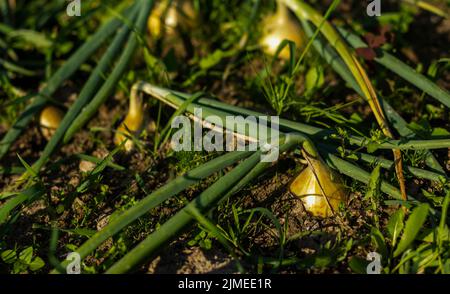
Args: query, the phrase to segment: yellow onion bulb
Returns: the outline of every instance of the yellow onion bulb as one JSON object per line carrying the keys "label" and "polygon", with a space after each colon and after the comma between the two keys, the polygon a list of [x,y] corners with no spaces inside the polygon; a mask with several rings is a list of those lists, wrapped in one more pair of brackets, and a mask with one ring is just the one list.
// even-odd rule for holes
{"label": "yellow onion bulb", "polygon": [[117,129],[114,138],[114,143],[118,146],[122,144],[126,140],[123,146],[127,152],[132,150],[134,146],[134,143],[131,137],[139,135],[142,131],[143,127],[145,124],[145,118],[143,102],[141,97],[140,97],[133,91],[130,97],[130,101],[129,110],[125,118],[121,123]]}
{"label": "yellow onion bulb", "polygon": [[148,20],[147,24],[150,35],[155,38],[160,38],[163,34],[165,32],[170,35],[175,33],[177,28],[189,29],[195,26],[197,19],[197,15],[191,0],[173,0],[171,4],[170,1],[161,1],[153,10]]}
{"label": "yellow onion bulb", "polygon": [[63,119],[65,114],[62,110],[54,106],[46,106],[42,111],[40,115],[39,121],[40,125],[40,130],[42,134],[46,139],[46,140],[50,140],[53,135]]}
{"label": "yellow onion bulb", "polygon": [[[277,12],[273,15],[268,16],[263,22],[263,36],[259,42],[264,52],[268,55],[275,56],[280,44],[285,40],[290,40],[296,44],[297,49],[305,47],[305,35],[299,24],[290,14],[289,10],[283,4],[279,3],[278,5]],[[283,59],[287,60],[290,56],[289,48],[286,46],[281,51],[278,56]]]}
{"label": "yellow onion bulb", "polygon": [[300,197],[306,211],[307,211],[313,215],[324,218],[332,216],[339,208],[341,204],[346,202],[347,198],[347,192],[338,174],[334,172],[320,159],[312,158],[308,158],[308,165],[295,179],[290,186],[290,191],[295,195]]}

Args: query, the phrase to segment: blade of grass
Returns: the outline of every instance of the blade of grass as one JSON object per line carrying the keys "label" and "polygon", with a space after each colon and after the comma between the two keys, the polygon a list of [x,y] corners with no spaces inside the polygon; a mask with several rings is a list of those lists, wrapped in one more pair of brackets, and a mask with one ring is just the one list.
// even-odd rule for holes
{"label": "blade of grass", "polygon": [[415,239],[426,220],[430,209],[429,205],[425,203],[420,205],[412,211],[412,212],[405,224],[404,231],[402,236],[393,254],[394,257],[397,257],[407,249]]}
{"label": "blade of grass", "polygon": [[[74,53],[71,56],[52,76],[48,81],[46,85],[29,105],[25,109],[16,120],[5,136],[2,139],[0,143],[0,159],[2,159],[8,151],[10,147],[26,128],[36,113],[37,113],[46,105],[47,101],[62,84],[66,80],[72,76],[78,69],[97,50],[119,27],[121,23],[118,19],[114,19],[101,27],[97,32]],[[138,8],[135,4],[123,13],[128,16],[135,10]]]}
{"label": "blade of grass", "polygon": [[207,218],[195,207],[191,205],[187,211],[195,221],[201,225],[205,229],[221,243],[234,259],[236,261],[238,269],[241,273],[245,272],[236,254],[236,249],[231,242],[229,242],[223,234],[212,221]]}
{"label": "blade of grass", "polygon": [[56,253],[58,241],[59,231],[58,229],[55,225],[51,230],[51,235],[49,245],[48,259],[50,264],[53,266],[57,267],[60,272],[68,273],[67,272],[65,267],[60,266],[58,259],[56,256]]}
{"label": "blade of grass", "polygon": [[37,172],[18,154],[17,153],[17,158],[18,156],[19,160],[23,166],[24,166],[26,170],[31,176],[36,177],[38,176]]}
{"label": "blade of grass", "polygon": [[448,19],[449,17],[449,13],[432,4],[425,1],[419,0],[402,0],[405,2],[409,4],[414,5],[424,10],[428,11],[437,15]]}
{"label": "blade of grass", "polygon": [[23,167],[11,166],[7,166],[5,167],[0,167],[0,175],[8,175],[21,174],[25,172],[27,170]]}
{"label": "blade of grass", "polygon": [[9,215],[12,210],[21,204],[27,201],[31,201],[40,197],[45,194],[45,189],[39,184],[37,184],[19,193],[6,201],[0,208],[0,225],[4,223],[8,218]]}
{"label": "blade of grass", "polygon": [[71,229],[63,228],[56,226],[56,224],[49,226],[34,223],[32,226],[33,229],[37,229],[51,231],[56,230],[58,231],[67,233],[80,236],[89,237],[93,236],[96,232],[97,231],[92,229],[86,228],[77,228]]}
{"label": "blade of grass", "polygon": [[10,12],[11,11],[10,9],[8,0],[1,0],[0,3],[0,10],[2,14],[2,18],[5,23],[9,25],[11,23]]}
{"label": "blade of grass", "polygon": [[[441,250],[443,249],[443,244],[445,236],[446,228],[447,228],[447,233],[448,235],[448,227],[447,227],[446,226],[447,220],[447,216],[450,203],[450,190],[448,190],[443,202],[441,211],[442,213],[441,218],[439,224],[438,232],[439,234],[438,245]],[[449,236],[447,236],[447,240]]]}
{"label": "blade of grass", "polygon": [[27,69],[21,66],[16,64],[0,58],[0,65],[6,69],[12,72],[14,72],[20,74],[24,76],[36,76],[40,73],[39,72]]}
{"label": "blade of grass", "polygon": [[[75,156],[80,159],[83,160],[97,164],[100,164],[103,160],[103,159],[88,155],[84,154],[76,154]],[[116,164],[112,162],[107,162],[107,166],[112,168],[118,171],[122,171],[126,170],[126,168],[120,165]]]}

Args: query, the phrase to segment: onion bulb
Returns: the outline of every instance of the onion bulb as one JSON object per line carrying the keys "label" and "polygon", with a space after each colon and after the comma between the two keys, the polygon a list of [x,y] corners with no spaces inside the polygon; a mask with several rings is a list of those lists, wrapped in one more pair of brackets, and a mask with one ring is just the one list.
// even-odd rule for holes
{"label": "onion bulb", "polygon": [[150,35],[155,38],[160,38],[165,31],[168,35],[175,33],[176,28],[189,29],[195,26],[197,18],[196,12],[191,0],[174,0],[172,1],[162,1],[154,8],[148,20],[147,24]]}
{"label": "onion bulb", "polygon": [[301,200],[306,210],[313,215],[325,218],[333,215],[338,209],[340,204],[346,202],[347,196],[347,192],[339,175],[331,170],[318,156],[314,157],[303,151],[304,156],[307,159],[308,165],[295,179],[290,186],[290,191],[295,195],[301,198]]}
{"label": "onion bulb", "polygon": [[133,89],[130,97],[129,108],[128,112],[125,118],[121,123],[117,129],[114,138],[114,142],[118,147],[123,141],[128,140],[123,144],[125,151],[130,151],[134,148],[134,144],[130,137],[134,136],[139,135],[142,130],[145,123],[145,118],[144,109],[142,98],[138,95],[134,89]]}
{"label": "onion bulb", "polygon": [[[269,55],[273,56],[275,55],[280,44],[285,40],[289,40],[295,43],[297,48],[302,48],[305,44],[305,35],[297,20],[292,17],[287,7],[283,3],[278,3],[277,9],[276,13],[267,17],[263,22],[263,36],[259,42],[264,52]],[[290,56],[289,48],[286,45],[279,54],[280,58],[287,60]]]}
{"label": "onion bulb", "polygon": [[40,130],[42,134],[46,139],[46,140],[50,140],[53,135],[60,124],[65,114],[62,110],[54,106],[47,106],[41,112],[39,121],[40,123]]}

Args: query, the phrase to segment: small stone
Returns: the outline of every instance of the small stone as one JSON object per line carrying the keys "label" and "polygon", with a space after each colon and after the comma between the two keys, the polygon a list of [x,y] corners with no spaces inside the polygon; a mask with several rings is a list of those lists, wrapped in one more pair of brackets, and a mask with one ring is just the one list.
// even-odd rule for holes
{"label": "small stone", "polygon": [[89,161],[82,160],[79,165],[79,168],[81,172],[87,172],[85,173],[92,171],[95,167],[96,165],[93,163]]}
{"label": "small stone", "polygon": [[97,225],[96,227],[98,231],[99,231],[105,227],[109,222],[110,215],[102,214],[104,215],[101,215],[98,219]]}

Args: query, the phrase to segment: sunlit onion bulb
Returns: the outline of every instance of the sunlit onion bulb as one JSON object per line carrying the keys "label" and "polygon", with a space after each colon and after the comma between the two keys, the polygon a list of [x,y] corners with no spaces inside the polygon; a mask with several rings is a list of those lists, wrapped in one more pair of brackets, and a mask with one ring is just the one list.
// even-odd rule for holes
{"label": "sunlit onion bulb", "polygon": [[117,129],[114,138],[114,142],[118,147],[123,141],[127,140],[123,145],[125,150],[129,151],[133,149],[134,145],[133,141],[130,137],[139,135],[142,130],[145,123],[145,116],[143,106],[142,98],[132,93],[130,99],[129,110],[125,118],[121,123]]}
{"label": "sunlit onion bulb", "polygon": [[[188,29],[195,26],[197,19],[197,15],[191,0],[173,0],[169,8],[170,1],[162,1],[154,8],[148,20],[148,29],[151,36],[155,38],[159,38],[163,35],[164,29],[167,34],[173,34],[178,26],[184,29]],[[165,17],[163,22],[161,19]]]}
{"label": "sunlit onion bulb", "polygon": [[43,136],[48,140],[50,140],[53,135],[60,124],[65,115],[63,111],[60,109],[54,106],[47,106],[41,111],[39,122],[40,120],[40,129]]}
{"label": "sunlit onion bulb", "polygon": [[300,197],[306,210],[315,216],[323,217],[323,218],[332,216],[338,209],[340,204],[346,202],[347,196],[347,192],[338,174],[334,172],[320,159],[308,157],[308,165],[292,183],[290,186],[290,191],[295,195]]}
{"label": "sunlit onion bulb", "polygon": [[[282,41],[289,40],[296,44],[297,49],[302,48],[305,44],[305,35],[298,22],[291,16],[289,11],[284,4],[278,3],[277,12],[274,14],[267,17],[263,22],[263,36],[260,40],[260,44],[266,54],[273,56],[276,54],[278,48]],[[280,52],[279,57],[285,59],[289,59],[290,55],[288,45]]]}

